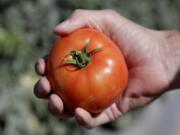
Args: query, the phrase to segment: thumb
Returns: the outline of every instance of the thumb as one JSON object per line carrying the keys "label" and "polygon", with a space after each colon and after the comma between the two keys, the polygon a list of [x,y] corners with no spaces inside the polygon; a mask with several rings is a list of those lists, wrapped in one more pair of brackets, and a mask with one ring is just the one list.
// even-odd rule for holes
{"label": "thumb", "polygon": [[57,25],[54,29],[54,33],[58,35],[65,35],[70,33],[76,30],[77,29],[82,28],[80,27],[85,27],[85,23],[84,23],[83,19],[68,19],[63,22]]}
{"label": "thumb", "polygon": [[54,28],[55,35],[56,34],[65,35],[70,33],[80,28],[87,27],[93,28],[99,31],[103,32],[108,35],[112,34],[113,29],[117,28],[116,27],[120,22],[116,20],[119,16],[115,11],[109,10],[102,10],[98,11],[94,10],[75,10],[73,14],[67,20],[62,23],[61,23]]}

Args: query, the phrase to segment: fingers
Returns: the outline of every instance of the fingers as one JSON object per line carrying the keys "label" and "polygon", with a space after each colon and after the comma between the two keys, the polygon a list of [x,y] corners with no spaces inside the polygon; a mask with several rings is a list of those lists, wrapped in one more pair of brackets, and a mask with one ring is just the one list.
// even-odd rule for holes
{"label": "fingers", "polygon": [[48,107],[51,113],[57,116],[62,114],[63,110],[64,106],[63,108],[63,103],[59,96],[58,96],[55,94],[51,94],[48,101]]}
{"label": "fingers", "polygon": [[88,25],[86,22],[87,19],[84,19],[88,17],[86,17],[83,15],[81,15],[85,13],[83,11],[85,10],[75,10],[73,14],[66,20],[62,23],[61,23],[54,28],[54,32],[57,34],[64,35],[64,34],[68,34],[72,32],[77,29],[84,27]]}
{"label": "fingers", "polygon": [[34,89],[34,93],[37,97],[42,98],[48,98],[50,94],[51,90],[49,82],[46,77],[43,77],[35,84]]}
{"label": "fingers", "polygon": [[93,128],[99,125],[104,123],[104,119],[106,121],[107,119],[105,115],[101,114],[102,115],[97,118],[93,118],[90,113],[81,108],[77,108],[75,111],[75,117],[79,124],[85,127],[91,129],[89,128]]}
{"label": "fingers", "polygon": [[[50,94],[51,88],[50,90],[50,85],[48,79],[46,77],[43,77],[35,84],[34,89],[34,93],[37,97],[42,98],[48,98]],[[38,60],[35,65],[35,69],[37,73],[38,74],[42,76],[45,74],[45,61],[47,58],[47,56],[44,57],[39,59]]]}
{"label": "fingers", "polygon": [[113,104],[113,105],[100,114],[95,117],[91,117],[93,116],[88,112],[85,110],[81,108],[77,108],[75,111],[75,117],[80,125],[81,125],[87,128],[93,128],[106,123],[110,122],[114,120],[120,116],[121,116],[121,112],[118,109],[116,105],[117,104]]}
{"label": "fingers", "polygon": [[60,118],[67,118],[71,116],[71,114],[70,114],[66,112],[65,112],[62,100],[61,99],[58,95],[54,94],[51,94],[51,91],[49,83],[46,77],[42,77],[36,84],[34,90],[35,95],[40,98],[48,99],[48,107],[50,112],[54,115],[59,117]]}
{"label": "fingers", "polygon": [[45,72],[45,68],[46,64],[45,62],[47,58],[47,56],[46,56],[42,58],[41,58],[37,61],[35,65],[35,69],[38,75],[39,74],[40,76],[44,76],[35,84],[34,89],[34,94],[39,98],[48,99],[48,107],[50,112],[54,115],[59,117],[60,118],[66,118],[71,116],[71,114],[70,114],[66,112],[65,112],[64,108],[63,103],[59,96],[55,94],[51,94],[51,89],[50,84],[47,78],[45,76],[44,78]]}
{"label": "fingers", "polygon": [[102,10],[98,11],[92,10],[75,10],[75,11],[71,16],[71,17],[62,23],[58,25],[54,28],[54,32],[61,35],[68,34],[72,32],[77,29],[85,27],[88,27],[96,29],[99,31],[105,32],[106,34],[111,32],[114,29],[112,28],[118,24],[117,21],[115,21],[119,16],[115,11],[109,10]]}
{"label": "fingers", "polygon": [[35,69],[36,73],[40,75],[44,75],[45,73],[45,59],[44,58],[40,58],[40,60],[39,58],[35,65]]}
{"label": "fingers", "polygon": [[51,94],[48,101],[48,107],[50,112],[54,115],[60,118],[68,118],[72,116],[72,114],[68,113],[65,109],[63,103],[61,99],[58,95],[55,94]]}
{"label": "fingers", "polygon": [[60,24],[55,27],[54,32],[56,34],[65,35],[74,31],[79,28],[85,27],[86,26],[84,22],[84,20],[80,19],[69,19]]}

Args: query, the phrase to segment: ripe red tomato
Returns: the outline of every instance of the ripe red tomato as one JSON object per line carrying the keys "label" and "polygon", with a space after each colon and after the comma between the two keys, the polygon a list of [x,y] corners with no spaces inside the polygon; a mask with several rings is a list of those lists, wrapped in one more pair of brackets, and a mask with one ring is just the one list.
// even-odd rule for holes
{"label": "ripe red tomato", "polygon": [[84,28],[76,31],[62,38],[57,40],[50,53],[48,57],[47,64],[47,77],[51,85],[52,91],[61,97],[63,101],[65,107],[69,112],[73,113],[76,107],[81,107],[93,114],[94,113],[99,113],[109,106],[122,94],[125,89],[127,85],[128,79],[128,72],[126,64],[123,56],[121,52],[117,46],[104,34],[95,30],[88,28]]}

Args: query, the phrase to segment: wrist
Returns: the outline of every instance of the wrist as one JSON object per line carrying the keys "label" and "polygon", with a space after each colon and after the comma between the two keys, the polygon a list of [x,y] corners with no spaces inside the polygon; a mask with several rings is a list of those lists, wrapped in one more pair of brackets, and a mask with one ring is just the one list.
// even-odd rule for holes
{"label": "wrist", "polygon": [[163,45],[162,43],[163,49],[163,54],[164,54],[162,59],[164,64],[165,69],[167,72],[167,76],[169,79],[169,88],[167,89],[175,89],[180,88],[180,31],[175,30],[172,30],[168,31],[160,31],[161,34],[160,34],[163,40]]}

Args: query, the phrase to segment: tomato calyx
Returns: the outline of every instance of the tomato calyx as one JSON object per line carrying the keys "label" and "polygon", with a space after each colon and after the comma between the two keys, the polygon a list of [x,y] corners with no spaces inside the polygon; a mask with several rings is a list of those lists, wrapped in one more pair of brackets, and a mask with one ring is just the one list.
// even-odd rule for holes
{"label": "tomato calyx", "polygon": [[91,51],[89,51],[87,50],[90,44],[90,42],[89,42],[85,43],[85,44],[82,50],[81,51],[77,50],[71,50],[69,54],[69,55],[73,57],[65,59],[65,64],[71,64],[77,66],[79,68],[83,68],[87,66],[92,60],[92,55],[96,52],[102,50],[100,47],[98,47],[94,49]]}

